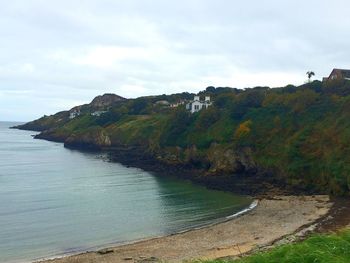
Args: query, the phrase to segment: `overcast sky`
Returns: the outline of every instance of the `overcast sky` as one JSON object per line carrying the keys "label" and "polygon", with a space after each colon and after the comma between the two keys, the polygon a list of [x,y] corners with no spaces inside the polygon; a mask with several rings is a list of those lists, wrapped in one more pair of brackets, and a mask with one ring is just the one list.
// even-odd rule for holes
{"label": "overcast sky", "polygon": [[208,0],[86,0],[82,1],[74,0],[0,0],[0,120],[11,120],[26,121],[91,101],[95,96],[105,93],[114,93],[129,98],[146,95],[175,93],[184,91],[197,92],[210,85],[242,88],[264,85],[272,87],[303,83],[306,79],[306,71],[313,70],[318,80],[329,74],[333,67],[350,68],[350,1],[335,0],[329,1],[268,0],[264,1]]}

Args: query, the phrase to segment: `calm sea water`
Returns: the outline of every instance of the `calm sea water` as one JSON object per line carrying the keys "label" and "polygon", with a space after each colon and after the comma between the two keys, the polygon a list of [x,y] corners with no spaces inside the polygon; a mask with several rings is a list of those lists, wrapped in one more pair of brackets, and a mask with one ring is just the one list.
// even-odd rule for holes
{"label": "calm sea water", "polygon": [[106,157],[100,154],[86,153],[65,149],[62,144],[32,139],[33,132],[7,129],[15,123],[0,123],[0,262],[20,262],[70,253],[95,249],[117,243],[155,236],[167,234],[212,221],[234,213],[248,206],[252,200],[247,198],[217,191],[211,191],[199,186],[172,178],[158,177],[139,169],[126,167],[119,164],[105,161]]}

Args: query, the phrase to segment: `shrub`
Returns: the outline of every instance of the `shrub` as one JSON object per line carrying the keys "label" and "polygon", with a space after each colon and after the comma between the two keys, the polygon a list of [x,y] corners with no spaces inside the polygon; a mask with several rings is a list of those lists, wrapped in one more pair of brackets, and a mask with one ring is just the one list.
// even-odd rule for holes
{"label": "shrub", "polygon": [[220,112],[216,107],[212,106],[207,109],[204,109],[200,111],[199,116],[196,122],[196,128],[201,130],[206,129],[207,129],[216,122],[220,119]]}
{"label": "shrub", "polygon": [[239,125],[235,132],[234,137],[235,139],[239,139],[246,136],[251,132],[251,128],[252,122],[251,120],[247,120]]}

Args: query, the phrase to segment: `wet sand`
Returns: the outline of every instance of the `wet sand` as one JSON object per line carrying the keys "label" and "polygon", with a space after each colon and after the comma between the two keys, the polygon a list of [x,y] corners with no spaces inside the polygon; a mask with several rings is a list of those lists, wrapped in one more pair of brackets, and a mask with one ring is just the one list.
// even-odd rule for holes
{"label": "wet sand", "polygon": [[160,261],[173,262],[180,262],[185,260],[202,259],[211,259],[238,255],[249,252],[258,247],[265,246],[285,236],[293,233],[313,223],[323,217],[327,214],[332,204],[328,196],[320,195],[316,196],[280,196],[269,199],[260,200],[256,208],[244,215],[222,223],[173,235],[145,240],[130,244],[113,247],[95,252],[88,252],[77,255],[44,261],[40,262],[61,263],[74,263],[87,262],[91,263],[144,262]]}

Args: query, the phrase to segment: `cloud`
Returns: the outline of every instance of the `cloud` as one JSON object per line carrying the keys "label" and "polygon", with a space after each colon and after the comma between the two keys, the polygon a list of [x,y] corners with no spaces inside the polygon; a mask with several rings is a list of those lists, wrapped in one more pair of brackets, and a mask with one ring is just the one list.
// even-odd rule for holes
{"label": "cloud", "polygon": [[73,107],[78,103],[87,103],[95,96],[109,91],[126,97],[130,97],[187,91],[195,93],[209,85],[244,88],[258,85],[281,86],[289,84],[299,84],[304,83],[306,70],[313,70],[319,79],[328,74],[333,67],[349,67],[350,17],[348,13],[350,3],[344,0],[326,1],[282,1],[272,0],[262,1],[192,0],[171,2],[160,0],[130,1],[114,0],[87,0],[83,2],[63,0],[44,1],[40,0],[14,0],[2,2],[0,13],[0,32],[1,36],[0,53],[0,120],[27,120]]}

